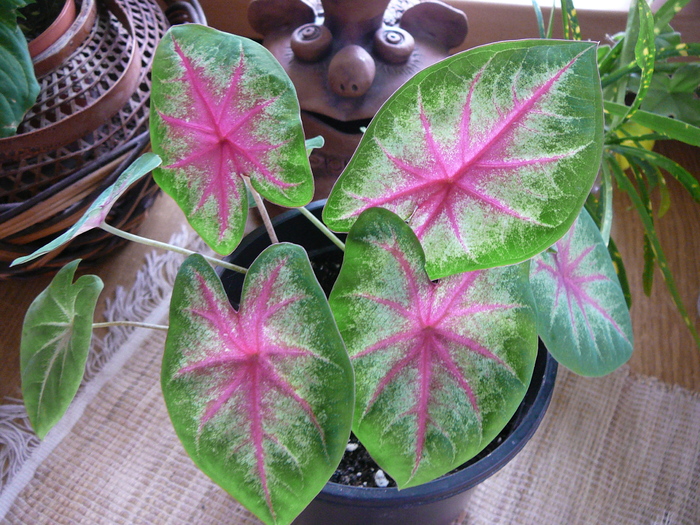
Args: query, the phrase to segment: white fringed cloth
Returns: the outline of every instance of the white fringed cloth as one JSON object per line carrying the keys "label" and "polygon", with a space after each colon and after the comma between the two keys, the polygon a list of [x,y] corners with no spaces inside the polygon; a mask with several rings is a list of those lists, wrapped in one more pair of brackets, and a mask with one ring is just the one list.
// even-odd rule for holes
{"label": "white fringed cloth", "polygon": [[[0,524],[182,524],[223,523],[237,525],[260,523],[198,470],[184,452],[170,424],[160,391],[159,370],[165,334],[145,329],[122,330],[105,338],[101,346],[107,362],[99,364],[64,420],[39,445],[23,427],[15,406],[0,407],[0,468],[4,468],[0,496]],[[601,379],[583,379],[560,368],[553,401],[536,435],[507,467],[473,490],[462,524],[503,524],[672,524],[695,525],[700,523],[700,394],[632,374],[626,368]],[[169,282],[182,258],[174,255],[151,256],[133,290],[121,293],[112,304],[112,317],[144,317],[152,323],[167,324]]]}

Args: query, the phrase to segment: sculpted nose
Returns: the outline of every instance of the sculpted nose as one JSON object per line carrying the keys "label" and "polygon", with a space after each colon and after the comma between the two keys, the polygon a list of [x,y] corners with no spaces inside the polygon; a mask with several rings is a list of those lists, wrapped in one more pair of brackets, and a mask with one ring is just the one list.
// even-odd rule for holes
{"label": "sculpted nose", "polygon": [[331,88],[336,94],[345,97],[360,97],[368,91],[373,82],[376,70],[375,62],[369,53],[359,46],[355,45],[349,45],[340,50],[332,59],[329,68],[329,80]]}

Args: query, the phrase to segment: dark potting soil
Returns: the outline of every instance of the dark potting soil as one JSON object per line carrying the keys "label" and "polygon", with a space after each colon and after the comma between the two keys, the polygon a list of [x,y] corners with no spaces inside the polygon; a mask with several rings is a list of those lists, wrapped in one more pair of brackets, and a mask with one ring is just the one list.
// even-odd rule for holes
{"label": "dark potting soil", "polygon": [[37,37],[50,26],[60,13],[64,4],[64,0],[37,0],[18,10],[21,14],[18,22],[28,42]]}
{"label": "dark potting soil", "polygon": [[[396,482],[381,470],[364,447],[358,440],[355,435],[351,434],[346,451],[338,467],[329,481],[345,485],[363,487],[396,487]],[[333,248],[323,252],[310,254],[310,261],[315,274],[322,288],[328,297],[342,265],[342,253],[337,249]],[[474,463],[487,456],[497,448],[510,434],[513,428],[513,420],[510,421],[491,443],[476,456],[447,474],[448,475],[458,471]]]}
{"label": "dark potting soil", "polygon": [[[345,485],[363,487],[379,487],[378,482],[382,483],[382,487],[396,487],[395,481],[382,471],[379,475],[380,468],[374,461],[364,447],[357,439],[354,434],[351,434],[348,446],[338,467],[330,479],[331,482]],[[465,468],[484,458],[494,451],[510,434],[512,430],[512,425],[510,422],[490,444],[472,459],[446,474],[449,475]],[[384,477],[389,484],[383,484]]]}

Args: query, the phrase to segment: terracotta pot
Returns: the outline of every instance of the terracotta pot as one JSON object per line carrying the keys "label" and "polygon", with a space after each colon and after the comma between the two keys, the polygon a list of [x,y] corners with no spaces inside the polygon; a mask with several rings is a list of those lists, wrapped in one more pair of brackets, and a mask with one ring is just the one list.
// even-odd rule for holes
{"label": "terracotta pot", "polygon": [[34,58],[55,43],[68,29],[73,23],[76,17],[76,9],[74,0],[65,0],[64,6],[57,17],[50,26],[37,37],[30,41],[28,45],[30,56]]}

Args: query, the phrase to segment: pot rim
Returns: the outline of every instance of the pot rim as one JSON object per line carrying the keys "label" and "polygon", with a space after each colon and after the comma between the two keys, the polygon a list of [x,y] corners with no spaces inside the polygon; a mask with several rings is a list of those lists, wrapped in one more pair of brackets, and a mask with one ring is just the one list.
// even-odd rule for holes
{"label": "pot rim", "polygon": [[40,34],[29,42],[28,45],[31,57],[34,58],[47,49],[66,33],[73,23],[76,17],[76,8],[74,0],[65,0],[64,4],[60,12],[51,24]]}
{"label": "pot rim", "polygon": [[[540,339],[538,353],[531,381],[521,405],[527,404],[526,409],[513,417],[519,417],[519,421],[513,431],[498,447],[485,457],[456,472],[417,486],[400,490],[395,487],[388,488],[360,487],[328,482],[315,498],[329,502],[351,502],[355,505],[367,507],[390,507],[413,504],[419,499],[422,504],[445,499],[465,491],[479,484],[498,471],[517,455],[534,434],[543,418],[552,398],[558,367],[557,363]],[[226,260],[231,260],[235,255],[245,250],[261,236],[268,236],[264,226],[260,226],[244,237],[235,251]],[[274,226],[302,215],[297,209],[291,209],[271,219]],[[313,201],[305,207],[312,212],[322,209],[326,200]],[[221,273],[227,271],[221,268]]]}

